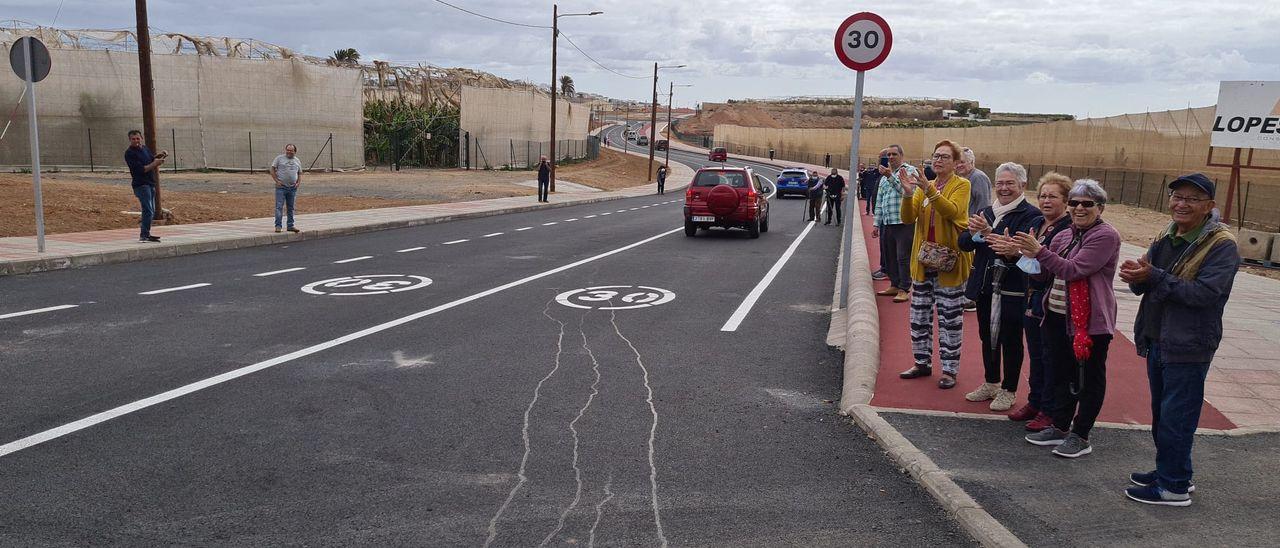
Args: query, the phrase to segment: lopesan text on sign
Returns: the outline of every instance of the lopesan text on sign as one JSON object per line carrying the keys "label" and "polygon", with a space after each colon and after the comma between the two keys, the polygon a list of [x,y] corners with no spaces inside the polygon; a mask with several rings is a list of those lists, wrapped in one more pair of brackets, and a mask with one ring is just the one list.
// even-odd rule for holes
{"label": "lopesan text on sign", "polygon": [[1214,132],[1239,133],[1250,133],[1257,127],[1259,133],[1280,133],[1280,117],[1244,117],[1238,116],[1227,119],[1225,129],[1223,125],[1223,116],[1216,116],[1212,130]]}

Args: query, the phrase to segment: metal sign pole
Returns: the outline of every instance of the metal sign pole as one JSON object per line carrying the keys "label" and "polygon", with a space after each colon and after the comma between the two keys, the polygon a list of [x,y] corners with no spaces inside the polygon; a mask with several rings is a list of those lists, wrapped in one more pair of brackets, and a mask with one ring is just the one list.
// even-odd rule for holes
{"label": "metal sign pole", "polygon": [[845,192],[845,203],[840,206],[844,208],[843,218],[850,222],[844,224],[844,246],[841,268],[841,289],[840,308],[847,309],[848,301],[848,290],[851,262],[853,224],[862,222],[857,215],[856,199],[849,199],[850,190],[857,181],[857,166],[860,137],[863,95],[865,71],[857,71],[852,132],[851,138],[849,176],[847,180]]}
{"label": "metal sign pole", "polygon": [[42,199],[40,155],[38,129],[36,119],[36,100],[34,83],[35,77],[35,72],[31,49],[31,40],[23,40],[25,63],[25,77],[28,100],[28,117],[30,144],[32,159],[33,182],[35,197],[35,207],[37,238],[37,250],[42,254],[45,250],[45,231]]}

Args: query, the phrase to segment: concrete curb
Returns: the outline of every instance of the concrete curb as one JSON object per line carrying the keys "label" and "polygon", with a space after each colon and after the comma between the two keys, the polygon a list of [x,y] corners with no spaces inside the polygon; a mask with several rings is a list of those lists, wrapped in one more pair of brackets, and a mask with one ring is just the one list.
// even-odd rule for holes
{"label": "concrete curb", "polygon": [[1027,546],[963,490],[935,463],[881,416],[877,410],[869,405],[874,392],[880,361],[880,330],[877,304],[870,275],[871,271],[865,238],[859,226],[852,233],[848,298],[848,309],[844,311],[845,332],[844,379],[839,409],[876,441],[901,469],[913,477],[978,542],[986,547],[1018,548]]}

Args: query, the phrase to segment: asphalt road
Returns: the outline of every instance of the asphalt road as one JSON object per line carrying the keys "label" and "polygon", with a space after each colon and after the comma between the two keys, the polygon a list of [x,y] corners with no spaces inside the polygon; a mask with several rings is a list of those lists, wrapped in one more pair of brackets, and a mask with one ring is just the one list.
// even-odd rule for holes
{"label": "asphalt road", "polygon": [[[919,487],[891,465],[872,442],[834,412],[841,376],[841,354],[824,346],[838,241],[836,228],[801,223],[802,200],[775,201],[770,232],[753,241],[742,231],[713,230],[688,239],[680,232],[680,193],[178,258],[0,278],[0,492],[0,545],[511,545],[963,545],[970,542]],[[672,160],[695,162],[697,155],[672,150]]]}

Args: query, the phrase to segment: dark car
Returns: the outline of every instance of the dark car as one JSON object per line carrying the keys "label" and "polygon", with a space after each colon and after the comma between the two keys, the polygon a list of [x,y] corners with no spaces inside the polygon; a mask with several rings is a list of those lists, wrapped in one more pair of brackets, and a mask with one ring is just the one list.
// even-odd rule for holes
{"label": "dark car", "polygon": [[773,191],[771,183],[748,167],[713,167],[699,169],[686,192],[684,211],[684,227],[686,236],[694,236],[699,228],[706,229],[713,227],[746,228],[751,238],[758,238],[760,233],[769,231],[769,198]]}
{"label": "dark car", "polygon": [[777,195],[780,198],[789,195],[795,195],[806,197],[809,191],[808,184],[809,175],[806,169],[799,168],[786,168],[781,172],[776,181]]}
{"label": "dark car", "polygon": [[669,146],[669,141],[666,139],[658,139],[655,143],[654,150],[667,150]]}
{"label": "dark car", "polygon": [[708,157],[709,161],[727,162],[727,150],[722,147],[717,147],[710,150]]}

